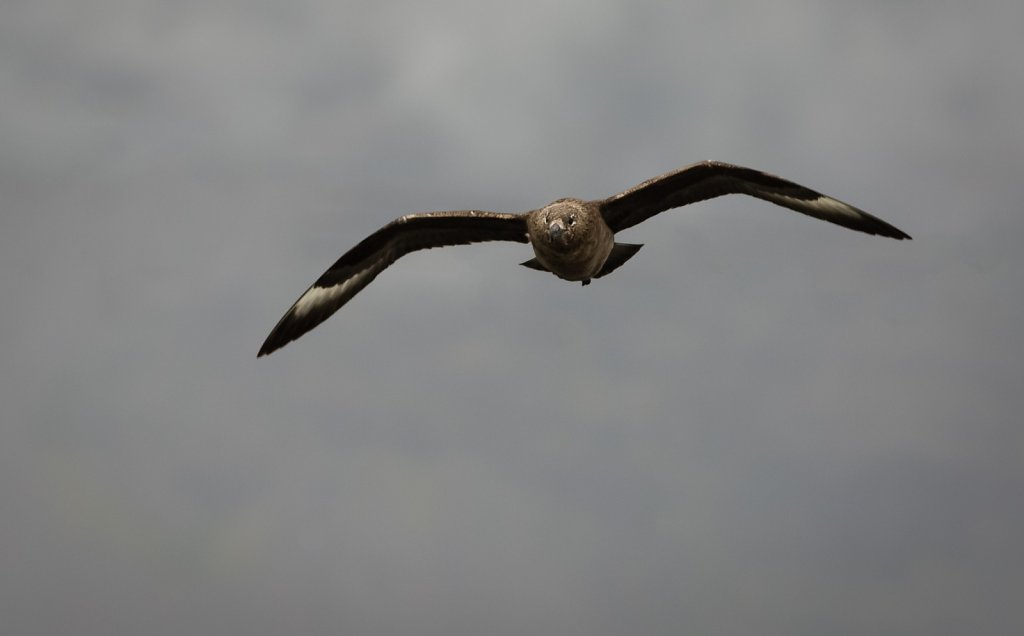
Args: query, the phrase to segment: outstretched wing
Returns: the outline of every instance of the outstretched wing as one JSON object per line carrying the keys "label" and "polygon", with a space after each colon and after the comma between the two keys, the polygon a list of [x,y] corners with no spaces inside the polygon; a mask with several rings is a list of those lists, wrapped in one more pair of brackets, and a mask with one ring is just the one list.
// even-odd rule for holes
{"label": "outstretched wing", "polygon": [[631,227],[663,211],[700,201],[728,194],[744,194],[765,200],[819,219],[873,235],[880,235],[900,240],[912,238],[904,232],[882,220],[855,207],[795,183],[761,171],[714,161],[705,161],[656,177],[600,202],[600,209],[607,224],[615,232]]}
{"label": "outstretched wing", "polygon": [[526,215],[505,214],[473,210],[423,213],[407,215],[395,220],[369,236],[347,252],[333,265],[299,298],[274,327],[259,351],[258,357],[268,354],[301,336],[323,322],[368,284],[382,271],[403,255],[423,249],[488,241],[503,241],[528,242]]}

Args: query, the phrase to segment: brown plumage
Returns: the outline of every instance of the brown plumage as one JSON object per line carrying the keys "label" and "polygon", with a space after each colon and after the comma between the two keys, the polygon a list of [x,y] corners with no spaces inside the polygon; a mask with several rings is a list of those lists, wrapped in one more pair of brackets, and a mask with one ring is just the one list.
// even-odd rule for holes
{"label": "brown plumage", "polygon": [[435,212],[406,215],[382,227],[344,254],[292,305],[271,332],[257,355],[267,355],[322,323],[401,256],[421,249],[488,241],[509,241],[532,244],[535,257],[521,264],[552,273],[561,278],[586,283],[610,273],[631,258],[641,246],[614,242],[615,234],[663,211],[727,194],[745,194],[864,233],[908,240],[911,236],[876,217],[847,204],[784,179],[760,171],[708,160],[657,177],[606,199],[589,201],[565,198],[524,214],[507,214],[475,210]]}

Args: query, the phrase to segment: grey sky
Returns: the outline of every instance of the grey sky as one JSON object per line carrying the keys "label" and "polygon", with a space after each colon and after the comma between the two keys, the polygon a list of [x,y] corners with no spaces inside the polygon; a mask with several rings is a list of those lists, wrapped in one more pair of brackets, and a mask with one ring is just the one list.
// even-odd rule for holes
{"label": "grey sky", "polygon": [[[147,634],[1007,634],[1024,631],[1024,337],[1024,252],[1024,66],[1021,3],[659,2],[416,2],[31,0],[0,5],[0,614],[12,634]],[[418,253],[400,261],[327,323],[271,357],[256,361],[257,347],[289,304],[346,249],[390,219],[407,212],[472,207],[521,212],[562,196],[604,197],[659,173],[708,157],[768,170],[857,205],[912,234],[909,244],[865,236],[738,196],[662,215],[620,237],[647,245],[627,266],[585,288],[515,265],[531,255],[526,245],[485,245]]]}

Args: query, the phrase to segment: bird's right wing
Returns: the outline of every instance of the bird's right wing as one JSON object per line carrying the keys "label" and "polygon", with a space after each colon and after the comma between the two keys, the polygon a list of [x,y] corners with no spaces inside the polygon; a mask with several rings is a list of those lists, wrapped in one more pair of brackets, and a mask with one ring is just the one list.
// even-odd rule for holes
{"label": "bird's right wing", "polygon": [[501,241],[528,242],[526,216],[471,210],[412,214],[401,217],[379,229],[340,257],[288,310],[273,329],[260,349],[258,356],[266,355],[298,338],[328,318],[368,284],[382,271],[403,255],[423,249],[488,241]]}

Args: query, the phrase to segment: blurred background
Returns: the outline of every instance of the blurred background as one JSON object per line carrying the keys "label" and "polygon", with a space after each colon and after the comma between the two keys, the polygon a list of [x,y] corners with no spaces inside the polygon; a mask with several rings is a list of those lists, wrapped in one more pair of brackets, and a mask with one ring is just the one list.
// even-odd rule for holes
{"label": "blurred background", "polygon": [[[0,7],[0,611],[10,634],[824,634],[1024,634],[1024,352],[1023,325],[1024,4],[1007,2],[542,2],[249,0],[6,0]],[[646,246],[627,266],[585,288],[516,265],[531,256],[528,246],[492,244],[422,252],[403,259],[323,326],[268,358],[255,359],[258,346],[284,311],[342,252],[391,219],[407,212],[459,208],[524,211],[564,196],[599,198],[701,159],[719,159],[776,173],[877,214],[915,237],[902,243],[847,231],[756,200],[731,196],[664,214],[619,237]]]}

